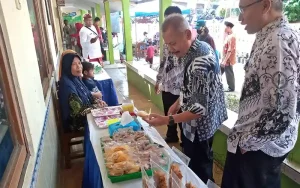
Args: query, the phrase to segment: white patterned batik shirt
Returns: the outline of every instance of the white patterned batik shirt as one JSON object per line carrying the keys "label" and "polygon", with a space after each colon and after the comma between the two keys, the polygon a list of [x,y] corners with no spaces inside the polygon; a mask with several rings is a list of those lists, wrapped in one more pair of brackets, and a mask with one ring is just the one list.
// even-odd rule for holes
{"label": "white patterned batik shirt", "polygon": [[225,106],[225,102],[222,82],[220,73],[219,72],[219,66],[216,61],[215,53],[211,47],[207,43],[195,40],[188,52],[184,57],[178,60],[185,65],[184,71],[183,86],[181,90],[182,99],[181,104],[182,111],[188,111],[194,114],[198,114],[202,117],[188,122],[183,122],[183,132],[187,139],[193,142],[197,131],[198,138],[200,142],[208,139],[212,137],[216,131],[227,118],[227,111]]}
{"label": "white patterned batik shirt", "polygon": [[162,61],[160,63],[159,72],[158,70],[157,79],[157,84],[161,84],[162,88],[160,89],[163,91],[172,93],[174,95],[179,95],[180,93],[180,89],[182,85],[183,81],[183,64],[178,62],[178,58],[174,56],[170,53],[166,44],[164,44],[163,55]]}
{"label": "white patterned batik shirt", "polygon": [[238,119],[227,140],[228,147],[228,151],[232,153],[236,152],[238,146],[244,150],[249,151],[255,151],[260,150],[272,157],[280,157],[285,155],[294,147],[297,138],[300,106],[299,100],[300,94],[300,38],[299,33],[292,29],[285,18],[280,18],[266,26],[256,35],[256,39],[253,45],[249,60],[245,66],[245,80],[241,95]]}

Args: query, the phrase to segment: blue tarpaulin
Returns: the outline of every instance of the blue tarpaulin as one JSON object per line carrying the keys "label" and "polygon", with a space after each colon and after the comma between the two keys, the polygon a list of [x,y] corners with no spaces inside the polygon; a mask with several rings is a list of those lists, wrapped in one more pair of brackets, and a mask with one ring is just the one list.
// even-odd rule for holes
{"label": "blue tarpaulin", "polygon": [[[135,17],[148,17],[155,16],[159,16],[159,12],[135,12]],[[182,14],[186,15],[191,13],[191,10],[189,9],[185,9],[187,10],[182,10]]]}

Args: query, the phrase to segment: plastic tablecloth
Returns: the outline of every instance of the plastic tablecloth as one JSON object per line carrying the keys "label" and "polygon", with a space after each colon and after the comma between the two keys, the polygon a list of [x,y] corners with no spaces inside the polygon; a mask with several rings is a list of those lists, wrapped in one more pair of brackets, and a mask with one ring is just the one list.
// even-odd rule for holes
{"label": "plastic tablecloth", "polygon": [[[100,142],[100,138],[105,136],[109,136],[108,129],[100,129],[97,127],[91,114],[88,114],[87,117],[88,123],[88,127],[86,128],[85,141],[85,147],[86,155],[84,167],[83,186],[85,188],[125,188],[142,187],[142,180],[140,179],[126,181],[112,184],[110,180],[107,176],[107,173],[104,162]],[[167,144],[164,140],[159,134],[155,128],[151,127],[145,122],[139,118],[138,120],[142,125],[147,135],[155,142],[163,146],[168,152],[173,160],[180,163],[185,167],[184,174],[184,178],[187,178],[195,184],[199,188],[207,188],[207,186],[194,174],[192,170],[187,167],[172,150]],[[183,182],[187,181],[183,178]]]}
{"label": "plastic tablecloth", "polygon": [[107,74],[105,70],[103,69],[101,73],[93,75],[96,82],[97,87],[102,91],[103,99],[107,104],[109,106],[116,106],[119,104],[116,92],[113,81],[112,81],[111,77]]}

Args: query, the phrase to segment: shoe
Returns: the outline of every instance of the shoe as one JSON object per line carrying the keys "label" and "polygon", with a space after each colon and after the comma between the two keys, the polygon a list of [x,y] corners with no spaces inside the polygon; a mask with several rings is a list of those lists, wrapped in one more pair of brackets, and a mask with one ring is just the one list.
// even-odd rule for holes
{"label": "shoe", "polygon": [[174,138],[166,137],[165,139],[166,143],[176,143],[180,140],[178,138]]}

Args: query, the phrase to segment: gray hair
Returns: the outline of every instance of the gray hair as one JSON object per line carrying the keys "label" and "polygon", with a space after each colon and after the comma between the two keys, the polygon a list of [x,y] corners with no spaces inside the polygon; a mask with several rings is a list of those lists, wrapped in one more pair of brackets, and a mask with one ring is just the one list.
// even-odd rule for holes
{"label": "gray hair", "polygon": [[168,16],[167,16],[163,23],[162,24],[162,32],[166,32],[170,27],[173,27],[171,28],[180,32],[184,32],[185,30],[189,29],[189,24],[187,20],[180,14],[172,14]]}

